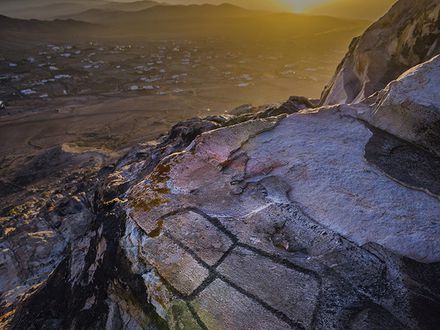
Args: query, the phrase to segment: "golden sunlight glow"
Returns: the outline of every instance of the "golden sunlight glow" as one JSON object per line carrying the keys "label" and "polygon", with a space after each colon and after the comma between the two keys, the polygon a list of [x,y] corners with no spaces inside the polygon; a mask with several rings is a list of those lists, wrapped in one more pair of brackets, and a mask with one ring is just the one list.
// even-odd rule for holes
{"label": "golden sunlight glow", "polygon": [[359,19],[374,20],[383,15],[396,0],[167,0],[164,2],[175,4],[202,4],[206,3],[218,5],[222,3],[228,3],[250,9],[278,11],[288,11],[298,13],[304,13],[312,15],[323,15]]}
{"label": "golden sunlight glow", "polygon": [[300,13],[304,12],[308,9],[319,4],[320,4],[332,1],[330,0],[278,0],[280,1],[282,5],[286,6],[289,10]]}
{"label": "golden sunlight glow", "polygon": [[333,0],[168,0],[164,2],[175,4],[200,4],[207,3],[214,4],[229,3],[247,8],[255,9],[270,10],[280,11],[303,12],[315,6],[335,1]]}

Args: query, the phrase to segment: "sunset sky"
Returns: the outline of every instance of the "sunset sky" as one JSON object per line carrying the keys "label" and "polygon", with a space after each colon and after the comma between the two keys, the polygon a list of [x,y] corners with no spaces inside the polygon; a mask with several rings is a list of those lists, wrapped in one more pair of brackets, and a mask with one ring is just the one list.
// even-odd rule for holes
{"label": "sunset sky", "polygon": [[328,15],[346,17],[369,19],[375,19],[385,13],[396,0],[171,0],[166,2],[179,4],[198,3],[211,3],[218,4],[226,2],[249,8],[280,10],[284,10],[305,13]]}
{"label": "sunset sky", "polygon": [[[206,3],[215,4],[229,3],[250,9],[254,9],[278,11],[286,11],[316,15],[325,15],[349,18],[357,18],[371,20],[375,20],[384,14],[396,0],[154,0],[160,3],[177,4],[202,4]],[[0,12],[7,13],[9,9],[18,8],[24,9],[35,7],[39,5],[46,5],[49,3],[71,3],[78,2],[87,3],[87,0],[0,0]],[[110,0],[120,2],[132,2],[140,0]],[[104,2],[106,0],[96,0],[88,4]]]}

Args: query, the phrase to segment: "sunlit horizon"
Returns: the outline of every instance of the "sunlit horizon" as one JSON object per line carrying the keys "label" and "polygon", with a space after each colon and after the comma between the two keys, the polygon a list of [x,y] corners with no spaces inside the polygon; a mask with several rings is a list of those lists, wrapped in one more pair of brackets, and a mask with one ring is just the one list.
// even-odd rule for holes
{"label": "sunlit horizon", "polygon": [[[253,9],[279,10],[299,13],[303,13],[317,5],[326,3],[330,3],[335,0],[170,0],[168,1],[164,1],[164,3],[189,5],[192,4],[216,4],[229,3],[235,5]],[[132,0],[126,1],[120,0],[120,2],[131,2],[136,0]]]}
{"label": "sunlit horizon", "polygon": [[333,0],[279,0],[279,2],[289,10],[293,12],[299,13],[303,13],[307,11],[309,9],[319,4],[332,2],[331,1]]}
{"label": "sunlit horizon", "polygon": [[351,18],[356,18],[373,20],[379,17],[388,10],[395,0],[372,0],[368,1],[362,0],[168,0],[163,3],[176,4],[217,4],[228,3],[246,8],[253,9],[280,11],[286,11],[295,13],[325,15]]}
{"label": "sunlit horizon", "polygon": [[[281,12],[289,12],[301,14],[315,15],[319,15],[368,20],[372,21],[383,15],[396,0],[371,0],[367,1],[363,0],[156,0],[152,0],[158,4],[171,5],[211,4],[216,5],[227,3],[248,9]],[[140,4],[143,0],[113,0],[109,2],[106,0],[97,0],[93,2],[88,2],[84,0],[26,0],[20,1],[4,0],[0,2],[0,14],[7,15],[18,10],[29,10],[50,4],[54,4],[58,7],[63,3],[68,4],[74,7],[80,4],[90,7],[104,3],[135,3]],[[34,18],[30,12],[26,17]]]}

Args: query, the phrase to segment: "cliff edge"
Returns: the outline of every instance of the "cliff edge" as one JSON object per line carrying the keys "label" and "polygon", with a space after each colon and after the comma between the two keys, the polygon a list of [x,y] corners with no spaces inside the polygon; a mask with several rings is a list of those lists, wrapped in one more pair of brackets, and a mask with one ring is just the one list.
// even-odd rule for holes
{"label": "cliff edge", "polygon": [[325,105],[347,103],[357,103],[377,92],[410,68],[430,59],[440,51],[440,2],[430,0],[400,0],[392,7],[390,11],[375,23],[360,37],[352,41],[349,51],[338,67],[333,77],[322,93],[321,104]]}

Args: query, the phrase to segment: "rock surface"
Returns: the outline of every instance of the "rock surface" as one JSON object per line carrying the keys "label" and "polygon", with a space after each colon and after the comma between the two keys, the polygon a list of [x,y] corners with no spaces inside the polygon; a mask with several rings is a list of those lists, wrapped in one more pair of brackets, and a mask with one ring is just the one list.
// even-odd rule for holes
{"label": "rock surface", "polygon": [[[380,172],[364,158],[365,147],[373,133],[359,121],[343,116],[336,107],[299,113],[277,121],[253,121],[203,134],[185,152],[168,156],[154,171],[128,192],[126,210],[129,224],[125,239],[131,251],[141,247],[139,252],[129,256],[132,263],[152,266],[162,279],[160,290],[146,281],[150,299],[163,311],[172,310],[174,304],[186,303],[202,327],[211,329],[286,328],[356,328],[349,323],[364,313],[370,329],[387,324],[394,328],[427,328],[435,324],[434,310],[429,311],[429,301],[420,301],[414,287],[398,278],[410,276],[414,282],[438,292],[439,287],[412,277],[402,265],[412,259],[413,266],[435,275],[440,259],[440,245],[437,239],[440,233],[440,204],[438,198],[403,186]],[[410,310],[416,305],[426,309],[429,322]],[[151,269],[141,276],[148,279]],[[257,313],[248,315],[249,308]],[[414,261],[435,264],[425,265]]]}
{"label": "rock surface", "polygon": [[[17,330],[36,323],[37,328],[48,327],[102,328],[241,329],[369,329],[380,328],[405,329],[432,329],[439,323],[440,293],[440,246],[438,242],[440,205],[439,195],[411,188],[401,184],[391,173],[387,177],[376,165],[378,155],[391,138],[346,113],[343,106],[301,111],[293,115],[250,120],[230,127],[218,128],[210,121],[195,120],[177,126],[157,145],[136,149],[120,162],[104,182],[95,205],[96,217],[85,240],[72,247],[71,253],[44,285],[20,306],[12,324]],[[40,303],[43,299],[52,302],[42,315]],[[89,246],[87,253],[77,253],[84,244]],[[379,160],[389,166],[390,156]],[[430,174],[439,176],[438,168],[432,168]],[[411,146],[400,139],[400,145]]]}
{"label": "rock surface", "polygon": [[[67,177],[62,189],[24,208],[8,208],[3,211],[1,249],[1,327],[15,329],[437,329],[440,322],[440,169],[438,123],[438,56],[402,75],[373,97],[354,105],[344,104],[314,108],[314,102],[295,96],[282,105],[255,108],[247,106],[235,110],[235,115],[215,116],[178,123],[158,141],[137,145],[114,165],[93,171],[89,181]],[[392,11],[368,31],[361,41],[382,26],[384,35],[391,35],[388,29],[412,27],[425,22],[422,32],[432,31],[432,10],[438,7],[436,1],[415,1],[416,20],[399,16],[409,2],[400,0]],[[44,169],[45,158],[62,162],[68,155],[63,148],[28,163]],[[400,49],[402,57],[422,61],[410,46],[409,52]],[[433,40],[422,38],[416,49],[422,49]],[[16,176],[26,182],[42,179],[37,175],[30,177]],[[416,11],[425,4],[426,15]],[[359,47],[346,58],[360,52]]]}
{"label": "rock surface", "polygon": [[321,104],[335,104],[360,102],[365,98],[383,89],[387,84],[412,67],[428,60],[440,52],[440,3],[436,0],[399,0],[387,14],[371,26],[361,37],[354,39],[347,54],[337,69],[335,75],[322,93]]}
{"label": "rock surface", "polygon": [[[61,146],[44,151],[25,163],[10,177],[2,176],[0,200],[0,288],[1,298],[0,307],[1,311],[0,328],[14,310],[17,302],[31,292],[54,271],[57,266],[66,256],[65,252],[67,247],[84,236],[94,216],[90,201],[94,193],[97,174],[102,166],[102,156],[93,152],[77,153],[67,146]],[[87,246],[83,246],[80,252],[84,253]]]}
{"label": "rock surface", "polygon": [[418,144],[435,153],[440,156],[440,54],[427,62],[413,68],[406,72],[395,81],[391,83],[379,94],[373,111],[368,119],[371,124],[408,141]]}

